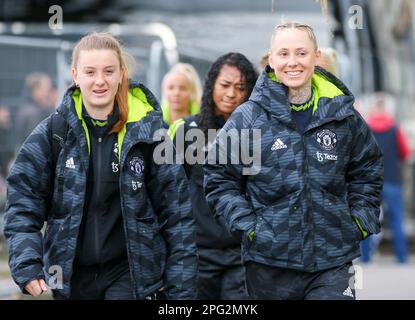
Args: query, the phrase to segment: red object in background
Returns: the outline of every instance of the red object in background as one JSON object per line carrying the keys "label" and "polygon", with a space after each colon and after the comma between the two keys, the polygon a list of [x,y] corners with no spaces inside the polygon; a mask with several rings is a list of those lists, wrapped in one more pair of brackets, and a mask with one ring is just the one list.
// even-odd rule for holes
{"label": "red object in background", "polygon": [[[395,125],[397,125],[394,118],[389,115],[385,113],[374,113],[368,118],[367,122],[372,131],[379,133],[384,132],[391,129]],[[397,140],[399,151],[400,159],[404,160],[408,159],[411,153],[410,147],[409,146],[409,142],[407,137],[401,128],[398,125],[397,134]]]}

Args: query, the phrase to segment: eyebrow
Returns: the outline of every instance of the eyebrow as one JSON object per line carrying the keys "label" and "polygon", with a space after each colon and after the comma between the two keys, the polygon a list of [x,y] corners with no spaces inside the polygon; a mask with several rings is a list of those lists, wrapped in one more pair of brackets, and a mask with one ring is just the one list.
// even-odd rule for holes
{"label": "eyebrow", "polygon": [[223,78],[219,78],[218,80],[223,82],[230,83],[232,82],[228,80]]}
{"label": "eyebrow", "polygon": [[[96,69],[96,67],[92,66],[84,66],[84,69],[89,69],[87,68],[92,69]],[[114,65],[108,65],[110,66],[105,66],[104,69],[113,68],[117,67]]]}
{"label": "eyebrow", "polygon": [[[242,80],[240,80],[234,84],[237,85],[244,85],[242,86],[246,85],[246,81]],[[227,84],[231,84],[234,82],[227,80],[223,79],[219,79],[220,82],[225,82]]]}
{"label": "eyebrow", "polygon": [[[298,51],[305,50],[309,50],[308,48],[304,47],[299,47],[301,48],[296,48],[293,50]],[[291,50],[288,48],[280,48],[276,50],[277,52],[285,50]]]}

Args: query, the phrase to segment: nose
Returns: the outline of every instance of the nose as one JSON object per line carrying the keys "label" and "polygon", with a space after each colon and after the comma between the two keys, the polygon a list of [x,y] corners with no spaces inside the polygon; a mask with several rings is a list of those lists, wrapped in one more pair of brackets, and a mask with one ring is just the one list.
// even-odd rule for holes
{"label": "nose", "polygon": [[175,96],[178,96],[180,92],[181,91],[177,88],[175,88],[172,90],[172,94]]}
{"label": "nose", "polygon": [[291,55],[288,62],[288,66],[291,67],[296,67],[298,64],[297,60],[295,55]]}
{"label": "nose", "polygon": [[229,86],[228,90],[226,92],[226,96],[230,98],[233,98],[235,95],[235,88],[233,86]]}
{"label": "nose", "polygon": [[103,85],[105,83],[104,76],[101,72],[98,72],[96,77],[95,80],[95,84],[99,86]]}

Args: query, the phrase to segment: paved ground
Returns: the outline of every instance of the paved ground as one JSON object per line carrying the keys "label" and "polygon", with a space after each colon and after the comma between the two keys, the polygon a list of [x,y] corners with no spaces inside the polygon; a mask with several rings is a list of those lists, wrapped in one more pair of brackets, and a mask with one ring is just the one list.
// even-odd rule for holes
{"label": "paved ground", "polygon": [[362,284],[363,288],[356,293],[359,300],[415,300],[415,257],[413,256],[408,264],[401,265],[394,262],[393,256],[378,256],[374,258],[373,263],[367,264],[361,264],[357,263],[357,265],[362,267]]}
{"label": "paved ground", "polygon": [[4,300],[17,299],[19,295],[19,288],[15,285],[13,281],[10,277],[10,275],[8,267],[7,262],[1,259],[0,264],[0,300]]}
{"label": "paved ground", "polygon": [[3,260],[0,260],[0,300],[39,300],[52,299],[50,292],[46,293],[41,296],[37,298],[32,297],[28,295],[22,295],[20,290],[11,278],[8,267],[7,262]]}

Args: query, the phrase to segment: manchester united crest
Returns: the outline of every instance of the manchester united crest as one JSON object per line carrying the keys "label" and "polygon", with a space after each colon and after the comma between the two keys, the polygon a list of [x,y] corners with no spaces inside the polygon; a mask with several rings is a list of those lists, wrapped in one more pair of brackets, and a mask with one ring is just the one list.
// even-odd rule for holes
{"label": "manchester united crest", "polygon": [[141,159],[137,157],[133,157],[131,161],[129,163],[130,170],[138,177],[142,176],[144,169],[144,161]]}
{"label": "manchester united crest", "polygon": [[316,138],[317,136],[317,141],[322,148],[324,150],[329,151],[333,150],[336,146],[337,142],[337,138],[336,133],[328,129],[325,129],[317,133]]}

